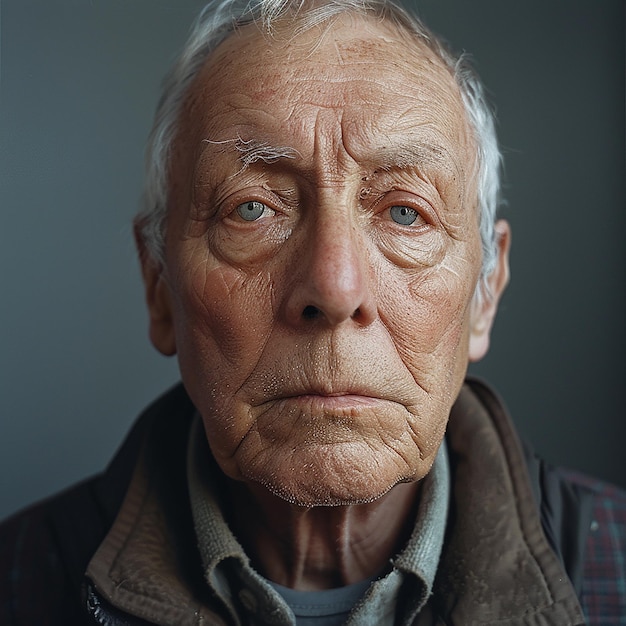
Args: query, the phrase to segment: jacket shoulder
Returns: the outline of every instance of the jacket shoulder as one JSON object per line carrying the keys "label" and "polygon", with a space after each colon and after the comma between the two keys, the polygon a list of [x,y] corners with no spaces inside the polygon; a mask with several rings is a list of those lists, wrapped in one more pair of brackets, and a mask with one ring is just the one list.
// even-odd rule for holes
{"label": "jacket shoulder", "polygon": [[98,478],[93,478],[12,516],[0,526],[0,623],[9,625],[18,623],[37,624],[56,624],[54,616],[63,615],[67,623],[79,623],[81,574],[87,565],[89,549],[96,546],[105,529],[105,519],[98,504],[95,491]]}
{"label": "jacket shoulder", "polygon": [[[525,441],[521,441],[527,472],[544,533],[552,549],[562,562],[575,590],[589,624],[623,623],[619,619],[626,617],[626,490],[576,471],[553,466],[537,456]],[[482,381],[470,378],[466,381],[490,412],[506,412],[504,405],[495,392]]]}

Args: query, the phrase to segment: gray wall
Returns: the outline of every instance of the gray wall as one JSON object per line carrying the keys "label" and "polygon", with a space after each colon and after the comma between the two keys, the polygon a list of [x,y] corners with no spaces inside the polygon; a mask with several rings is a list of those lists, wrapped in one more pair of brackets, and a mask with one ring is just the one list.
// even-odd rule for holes
{"label": "gray wall", "polygon": [[[148,343],[141,287],[129,227],[140,190],[143,150],[160,79],[200,3],[188,0],[1,0],[0,182],[0,516],[103,468],[139,410],[177,378],[176,363],[158,356]],[[494,382],[505,397],[521,430],[547,458],[626,485],[623,449],[626,431],[622,398],[625,377],[624,148],[624,6],[622,0],[577,1],[423,0],[418,4],[427,21],[459,47],[471,51],[497,105],[507,165],[507,216],[513,224],[512,282],[502,304],[489,357],[474,370]]]}

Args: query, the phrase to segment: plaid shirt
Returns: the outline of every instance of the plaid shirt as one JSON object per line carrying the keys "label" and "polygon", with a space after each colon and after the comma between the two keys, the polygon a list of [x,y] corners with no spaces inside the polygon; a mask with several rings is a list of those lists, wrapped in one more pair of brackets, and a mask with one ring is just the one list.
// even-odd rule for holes
{"label": "plaid shirt", "polygon": [[577,472],[567,471],[562,473],[571,483],[588,488],[594,493],[592,520],[587,538],[584,563],[581,604],[588,624],[602,626],[626,625],[626,491]]}

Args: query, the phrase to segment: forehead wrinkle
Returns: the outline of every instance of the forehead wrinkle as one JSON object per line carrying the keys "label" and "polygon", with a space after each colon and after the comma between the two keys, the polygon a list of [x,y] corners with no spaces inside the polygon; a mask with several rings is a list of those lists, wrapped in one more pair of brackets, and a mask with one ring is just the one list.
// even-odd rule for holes
{"label": "forehead wrinkle", "polygon": [[[334,106],[344,104],[354,105],[357,98],[365,103],[378,103],[377,99],[386,92],[389,98],[394,98],[393,88],[400,88],[404,85],[399,80],[387,78],[382,79],[371,76],[327,76],[322,79],[318,75],[312,76],[300,75],[292,79],[289,86],[290,92],[297,94],[302,103],[310,104],[316,106]],[[328,85],[334,85],[345,88],[332,93],[324,92]],[[349,99],[345,99],[345,92],[349,92]],[[408,97],[404,92],[402,97]]]}
{"label": "forehead wrinkle", "polygon": [[383,125],[376,123],[359,123],[361,120],[351,120],[344,133],[348,152],[358,161],[376,169],[389,170],[415,170],[419,172],[427,169],[443,172],[462,172],[464,168],[457,153],[455,142],[428,122],[415,122],[409,126],[403,127]]}
{"label": "forehead wrinkle", "polygon": [[344,109],[335,107],[318,107],[313,128],[313,166],[318,182],[342,181],[350,172],[355,173],[359,168],[359,162],[351,152],[349,146],[349,140],[344,123]]}
{"label": "forehead wrinkle", "polygon": [[[267,135],[262,129],[269,130],[272,138],[285,137],[285,143],[291,143],[291,138],[282,133],[289,125],[299,135],[296,144],[306,156],[294,150],[285,158],[298,160],[300,165],[318,170],[323,165],[338,172],[344,170],[349,161],[363,163],[364,158],[380,168],[430,168],[453,172],[465,169],[462,154],[455,155],[454,145],[445,150],[439,143],[465,144],[454,121],[444,119],[445,128],[431,129],[442,137],[431,146],[428,141],[407,141],[397,145],[404,135],[415,135],[415,123],[427,125],[437,118],[435,103],[431,102],[434,91],[436,100],[452,113],[459,107],[449,72],[438,63],[433,62],[431,54],[418,45],[420,56],[427,62],[414,65],[403,59],[385,58],[386,73],[368,72],[369,68],[380,71],[389,41],[377,42],[369,52],[362,49],[362,38],[334,39],[330,51],[331,59],[306,59],[304,71],[290,72],[281,64],[277,70],[273,64],[260,66],[273,69],[261,80],[258,72],[249,67],[244,68],[244,81],[252,91],[239,90],[225,94],[225,109],[239,118],[231,128],[251,127],[253,135]],[[248,157],[249,163],[273,160],[276,146],[270,141],[263,147],[263,136],[254,150],[236,141],[243,137],[250,142],[249,136],[245,134],[231,138],[230,150],[223,144],[212,154],[219,155],[232,154],[244,168]],[[358,69],[356,75],[328,72],[333,67],[343,67],[346,62]],[[378,153],[372,149],[372,140],[384,141],[388,138],[391,150]],[[319,123],[320,109],[335,119],[324,130]],[[399,99],[404,100],[404,110],[393,110]],[[365,118],[367,111],[377,113],[373,122]],[[315,166],[311,161],[311,147],[314,152]],[[288,110],[277,108],[282,103],[288,106]],[[214,118],[209,126],[217,130]],[[295,50],[291,43],[286,49]],[[333,124],[340,128],[332,131]],[[320,136],[320,130],[328,136]]]}

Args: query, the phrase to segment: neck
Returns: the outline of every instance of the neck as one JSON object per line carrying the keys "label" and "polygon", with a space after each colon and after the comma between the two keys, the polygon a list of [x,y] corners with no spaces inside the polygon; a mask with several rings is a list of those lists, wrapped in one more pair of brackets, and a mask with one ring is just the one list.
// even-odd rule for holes
{"label": "neck", "polygon": [[419,483],[398,484],[384,496],[371,503],[330,507],[303,508],[286,502],[257,485],[237,483],[232,490],[231,513],[231,526],[256,569],[267,578],[284,586],[300,590],[322,590],[348,585],[375,576],[389,566],[389,561],[407,541],[412,529],[418,502]]}

